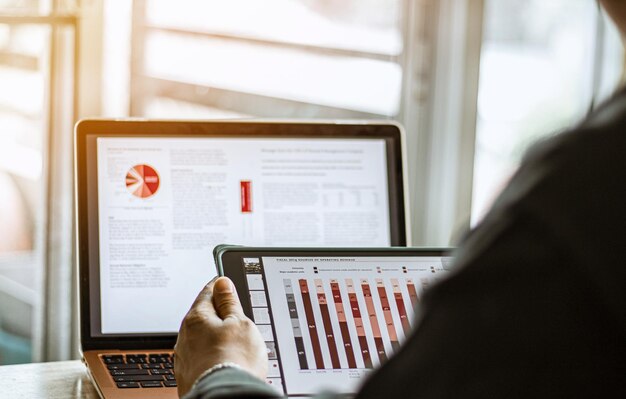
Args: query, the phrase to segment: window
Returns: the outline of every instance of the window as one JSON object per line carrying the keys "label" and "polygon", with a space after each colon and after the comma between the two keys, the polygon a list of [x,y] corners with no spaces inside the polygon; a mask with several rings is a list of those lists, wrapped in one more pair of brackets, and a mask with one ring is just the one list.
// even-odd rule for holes
{"label": "window", "polygon": [[[109,4],[110,24],[119,25],[119,14],[130,14],[132,38],[130,48],[122,49],[123,38],[116,38],[115,28],[104,30],[111,33],[108,59],[115,59],[120,54],[130,54],[132,60],[128,82],[130,94],[129,114],[134,116],[220,118],[255,116],[266,117],[351,118],[393,118],[399,111],[402,75],[400,58],[403,48],[401,26],[402,0],[382,1],[267,0],[199,1],[134,0],[132,9],[119,10],[125,6]],[[112,110],[122,110],[128,100],[118,96],[118,100],[110,100]]]}

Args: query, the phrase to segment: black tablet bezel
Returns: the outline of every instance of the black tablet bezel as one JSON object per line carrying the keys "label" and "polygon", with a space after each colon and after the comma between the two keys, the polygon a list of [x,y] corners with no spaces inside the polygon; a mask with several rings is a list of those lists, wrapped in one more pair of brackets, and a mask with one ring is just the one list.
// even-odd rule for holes
{"label": "black tablet bezel", "polygon": [[[262,121],[256,120],[230,121],[136,120],[89,119],[80,121],[76,124],[74,145],[75,157],[75,196],[77,236],[76,250],[79,283],[80,323],[81,350],[105,349],[109,348],[134,349],[171,348],[175,343],[177,334],[134,334],[94,336],[91,328],[90,289],[90,264],[89,257],[90,237],[88,203],[88,162],[97,162],[94,155],[90,160],[87,156],[87,143],[89,137],[257,137],[278,138],[282,137],[343,138],[384,138],[387,142],[388,179],[390,190],[390,221],[398,221],[397,225],[391,227],[391,244],[398,246],[407,245],[405,190],[403,170],[402,149],[403,134],[400,126],[392,122],[365,122],[307,121],[303,122],[285,121]],[[91,254],[95,259],[99,259],[98,254]]]}

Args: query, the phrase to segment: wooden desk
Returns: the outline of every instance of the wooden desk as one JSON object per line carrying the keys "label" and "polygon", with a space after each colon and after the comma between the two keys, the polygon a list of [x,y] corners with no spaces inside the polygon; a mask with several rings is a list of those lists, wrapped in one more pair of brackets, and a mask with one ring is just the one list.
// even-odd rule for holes
{"label": "wooden desk", "polygon": [[87,375],[85,367],[79,360],[71,361],[26,364],[22,365],[0,366],[0,398],[5,399],[13,398],[36,399],[42,398],[69,399],[83,398],[90,399],[97,399],[98,395]]}

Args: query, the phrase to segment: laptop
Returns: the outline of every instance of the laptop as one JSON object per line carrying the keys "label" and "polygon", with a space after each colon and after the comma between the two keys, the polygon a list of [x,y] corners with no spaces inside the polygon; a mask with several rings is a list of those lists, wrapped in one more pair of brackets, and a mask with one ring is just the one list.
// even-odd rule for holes
{"label": "laptop", "polygon": [[388,360],[408,337],[415,323],[413,316],[424,292],[431,286],[446,277],[452,264],[451,248],[261,248],[222,245],[215,248],[215,255],[220,274],[229,277],[234,283],[245,313],[259,328],[266,344],[268,356],[268,370],[267,383],[274,387],[279,393],[293,397],[314,395],[326,390],[348,395],[356,393],[364,380],[374,369]]}
{"label": "laptop", "polygon": [[408,245],[409,240],[406,220],[401,128],[393,123],[258,121],[178,121],[93,119],[80,121],[75,127],[75,169],[81,352],[90,375],[101,397],[176,397],[176,382],[173,370],[172,350],[181,321],[199,291],[217,273],[212,254],[213,248],[223,242],[257,246],[380,247]]}

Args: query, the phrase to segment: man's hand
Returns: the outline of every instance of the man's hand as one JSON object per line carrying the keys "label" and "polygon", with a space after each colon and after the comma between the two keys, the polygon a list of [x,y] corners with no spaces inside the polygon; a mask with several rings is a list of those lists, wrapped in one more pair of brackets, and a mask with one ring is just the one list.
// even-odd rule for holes
{"label": "man's hand", "polygon": [[252,321],[245,316],[233,284],[229,278],[221,277],[207,284],[200,293],[189,311],[183,320],[175,347],[175,372],[178,388],[178,392],[181,397],[188,392],[196,379],[206,370],[215,365],[226,362],[236,363],[245,370],[262,379],[267,376],[267,356],[266,347],[259,331]]}

